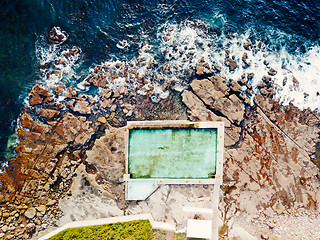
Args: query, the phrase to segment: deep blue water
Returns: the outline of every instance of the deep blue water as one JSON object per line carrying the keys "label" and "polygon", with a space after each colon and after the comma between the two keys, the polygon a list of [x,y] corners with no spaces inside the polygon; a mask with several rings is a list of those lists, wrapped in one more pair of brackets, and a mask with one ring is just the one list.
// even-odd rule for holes
{"label": "deep blue water", "polygon": [[[224,34],[241,34],[249,31],[251,40],[262,40],[271,51],[279,51],[284,47],[292,54],[303,54],[311,48],[319,46],[320,24],[320,5],[319,1],[251,0],[212,0],[194,1],[190,0],[170,1],[139,1],[110,0],[106,1],[94,0],[2,0],[0,13],[0,155],[3,161],[8,138],[15,130],[17,117],[23,108],[23,102],[31,88],[33,84],[41,80],[39,73],[39,57],[36,50],[40,48],[46,49],[48,45],[44,39],[48,32],[53,26],[59,26],[69,34],[69,38],[63,47],[79,46],[82,50],[82,63],[78,71],[80,75],[84,75],[89,67],[112,58],[129,59],[137,55],[137,50],[145,40],[156,44],[157,40],[156,35],[161,25],[167,22],[178,24],[186,20],[195,21],[200,20],[206,23],[210,31],[218,35]],[[119,49],[116,44],[123,39],[130,41],[130,46],[124,49]]]}

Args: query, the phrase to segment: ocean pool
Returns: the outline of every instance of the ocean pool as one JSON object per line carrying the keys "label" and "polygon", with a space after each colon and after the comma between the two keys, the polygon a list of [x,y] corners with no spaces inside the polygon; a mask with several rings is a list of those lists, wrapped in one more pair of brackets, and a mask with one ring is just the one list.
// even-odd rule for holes
{"label": "ocean pool", "polygon": [[216,171],[217,149],[217,128],[173,128],[167,129],[130,129],[129,134],[128,167],[128,172],[132,178],[151,178],[194,179],[206,179],[212,177]]}

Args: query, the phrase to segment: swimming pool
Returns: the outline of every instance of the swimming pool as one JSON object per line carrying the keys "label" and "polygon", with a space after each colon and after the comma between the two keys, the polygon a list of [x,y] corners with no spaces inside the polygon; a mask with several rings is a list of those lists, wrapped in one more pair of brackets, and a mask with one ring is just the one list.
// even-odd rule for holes
{"label": "swimming pool", "polygon": [[169,129],[131,129],[129,133],[129,145],[128,168],[132,178],[176,178],[180,179],[187,178],[207,178],[212,177],[215,173],[217,154],[217,129],[211,128],[204,128],[200,129],[192,128],[181,129],[177,128]]}
{"label": "swimming pool", "polygon": [[191,122],[183,120],[184,121],[149,121],[127,122],[127,139],[126,174],[124,174],[124,180],[126,183],[126,200],[144,200],[151,194],[162,184],[222,184],[224,125],[222,122]]}

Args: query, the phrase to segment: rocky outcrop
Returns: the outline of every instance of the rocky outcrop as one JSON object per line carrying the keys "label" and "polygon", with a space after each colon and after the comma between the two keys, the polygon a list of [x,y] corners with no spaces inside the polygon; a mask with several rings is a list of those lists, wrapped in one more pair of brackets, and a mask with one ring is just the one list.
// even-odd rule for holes
{"label": "rocky outcrop", "polygon": [[193,93],[191,91],[185,90],[182,94],[182,100],[184,104],[188,107],[188,112],[190,121],[222,121],[224,122],[226,127],[230,127],[231,125],[230,121],[227,118],[218,116],[211,111],[207,109],[203,102]]}
{"label": "rocky outcrop", "polygon": [[[215,75],[223,69],[215,63],[212,68],[202,58],[196,67],[195,75],[198,79],[191,81],[189,88],[180,95],[170,93],[166,99],[161,99],[157,94],[155,85],[150,84],[154,80],[160,84],[163,91],[169,91],[175,84],[147,71],[155,62],[139,57],[135,63],[118,63],[111,65],[96,66],[85,80],[85,84],[98,88],[98,95],[94,97],[86,94],[79,94],[75,88],[60,85],[48,90],[41,84],[35,85],[28,96],[29,106],[24,109],[19,119],[18,137],[20,142],[16,147],[17,156],[9,161],[5,173],[0,174],[0,187],[1,221],[0,238],[28,238],[50,226],[54,226],[62,216],[63,209],[66,221],[82,220],[89,215],[94,218],[93,211],[101,213],[100,217],[146,212],[151,212],[156,220],[169,222],[177,225],[185,221],[182,211],[182,203],[205,208],[211,205],[212,186],[163,186],[153,195],[145,201],[128,203],[124,200],[124,184],[122,178],[125,171],[125,146],[126,131],[122,127],[130,120],[188,119],[192,121],[224,121],[225,127],[224,178],[220,206],[223,222],[220,232],[221,237],[226,237],[233,229],[240,229],[241,219],[235,224],[231,223],[241,215],[249,222],[246,227],[250,228],[252,221],[256,221],[255,229],[276,229],[275,216],[289,218],[302,214],[319,215],[319,171],[316,164],[320,165],[319,154],[315,150],[318,140],[320,117],[319,112],[308,110],[300,110],[291,105],[283,106],[274,99],[274,88],[273,80],[277,73],[265,63],[269,73],[261,78],[256,95],[250,81],[255,77],[253,73],[243,74],[240,79],[228,79],[221,75]],[[238,67],[236,59],[227,49],[224,63],[232,72]],[[61,65],[72,59],[73,55],[79,53],[77,48],[65,52],[56,62]],[[243,65],[250,66],[247,53],[242,55]],[[243,44],[246,50],[250,50],[253,46],[249,40]],[[135,88],[129,89],[123,80],[130,84],[135,83]],[[104,211],[98,208],[95,203],[103,205]],[[267,236],[271,232],[264,232],[263,236]],[[162,71],[168,71],[164,65]],[[12,225],[16,221],[21,225]]]}
{"label": "rocky outcrop", "polygon": [[228,68],[229,66],[229,70],[231,71],[234,71],[238,66],[237,62],[235,60],[235,56],[232,56],[230,59],[230,52],[227,48],[227,50],[225,50],[225,54],[226,52],[225,57],[224,63]]}
{"label": "rocky outcrop", "polygon": [[226,91],[221,91],[220,89],[224,90],[229,88],[224,84],[215,84],[211,82],[211,81],[207,79],[202,80],[194,80],[190,85],[194,93],[209,107],[215,111],[217,111],[227,118],[232,123],[239,125],[243,119],[244,111],[244,107],[241,100],[234,94],[228,96]]}
{"label": "rocky outcrop", "polygon": [[[208,75],[212,75],[214,72],[210,67],[208,63],[206,62],[205,62],[204,58],[203,59],[202,57],[196,66],[196,75],[201,76]],[[219,70],[219,67],[215,68],[217,69],[218,68]],[[221,69],[220,70],[221,72]]]}
{"label": "rocky outcrop", "polygon": [[[62,94],[62,91],[51,92],[40,84],[36,84],[33,88],[29,96],[29,103],[31,107],[26,107],[20,118],[20,126],[17,131],[19,139],[19,143],[15,148],[17,155],[15,158],[9,160],[6,172],[0,174],[1,187],[0,203],[7,203],[4,213],[8,214],[9,222],[16,221],[23,222],[30,227],[26,229],[23,227],[15,227],[15,238],[21,235],[23,239],[27,239],[32,234],[46,228],[41,224],[55,224],[61,213],[56,207],[57,199],[61,198],[68,190],[72,181],[74,170],[79,164],[84,156],[82,152],[88,145],[97,130],[97,126],[94,122],[89,120],[84,116],[76,116],[69,112],[63,110],[65,107],[63,103],[57,101],[56,95]],[[39,218],[45,214],[47,215],[47,220]],[[5,237],[9,237],[9,232],[3,232]]]}
{"label": "rocky outcrop", "polygon": [[60,27],[53,27],[50,31],[47,38],[48,42],[55,44],[61,44],[67,40],[68,36],[68,34],[64,31],[62,31]]}

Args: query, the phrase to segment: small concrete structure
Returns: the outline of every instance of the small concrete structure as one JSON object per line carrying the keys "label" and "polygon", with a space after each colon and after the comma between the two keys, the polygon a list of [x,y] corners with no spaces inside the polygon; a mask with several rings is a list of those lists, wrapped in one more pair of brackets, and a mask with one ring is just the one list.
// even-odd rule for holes
{"label": "small concrete structure", "polygon": [[187,237],[190,238],[201,238],[210,239],[212,234],[212,221],[206,220],[200,220],[192,219],[188,219],[187,226]]}

